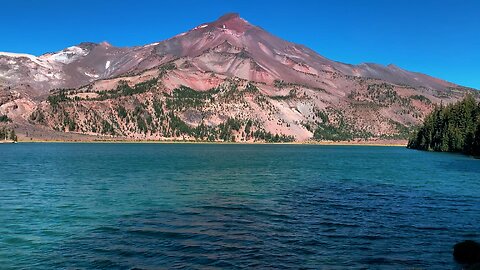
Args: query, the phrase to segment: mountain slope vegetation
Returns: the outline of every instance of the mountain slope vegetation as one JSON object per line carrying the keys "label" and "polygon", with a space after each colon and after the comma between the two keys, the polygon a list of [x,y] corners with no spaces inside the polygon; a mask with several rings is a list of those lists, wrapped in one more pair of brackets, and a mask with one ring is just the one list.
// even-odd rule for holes
{"label": "mountain slope vegetation", "polygon": [[7,121],[16,127],[20,137],[30,140],[39,134],[42,140],[51,139],[55,136],[75,138],[89,135],[98,139],[246,141],[371,140],[406,140],[411,133],[438,104],[448,104],[461,100],[468,92],[478,97],[477,91],[420,73],[404,70],[394,65],[385,66],[371,63],[352,65],[333,61],[322,56],[307,47],[283,40],[252,24],[235,14],[226,14],[215,21],[206,23],[166,40],[142,46],[120,48],[104,42],[98,44],[85,42],[59,51],[38,56],[0,52],[0,121]]}
{"label": "mountain slope vegetation", "polygon": [[479,156],[480,154],[480,104],[470,94],[464,99],[454,104],[450,104],[445,106],[441,105],[436,107],[425,119],[424,123],[416,133],[410,139],[407,147],[414,149],[445,152],[459,152]]}

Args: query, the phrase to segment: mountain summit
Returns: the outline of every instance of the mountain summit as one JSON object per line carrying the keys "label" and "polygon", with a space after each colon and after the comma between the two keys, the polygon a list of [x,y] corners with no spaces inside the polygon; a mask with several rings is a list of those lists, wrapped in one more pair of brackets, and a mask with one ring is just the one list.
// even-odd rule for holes
{"label": "mountain summit", "polygon": [[240,18],[239,14],[235,13],[229,13],[219,18],[218,20],[211,23],[210,26],[225,29],[229,29],[235,31],[239,33],[243,33],[247,30],[255,27],[253,26],[245,20],[241,18]]}
{"label": "mountain summit", "polygon": [[[409,129],[418,124],[424,115],[432,109],[435,103],[455,101],[470,90],[463,87],[419,73],[404,70],[394,65],[385,66],[371,63],[352,65],[329,60],[306,47],[283,40],[248,22],[235,13],[231,13],[160,42],[129,48],[119,48],[106,43],[82,43],[54,53],[48,53],[38,57],[24,54],[0,53],[0,115],[6,114],[20,126],[34,130],[41,129],[142,139],[206,138],[197,136],[198,127],[205,128],[203,136],[213,140],[270,140],[272,136],[300,140],[315,139],[394,138],[405,137]],[[219,138],[218,129],[233,121],[240,129],[249,126],[248,131],[230,130],[227,137]],[[155,112],[154,103],[159,102],[158,107],[165,115]],[[181,122],[182,130],[173,126]],[[128,116],[118,118],[119,113]]]}

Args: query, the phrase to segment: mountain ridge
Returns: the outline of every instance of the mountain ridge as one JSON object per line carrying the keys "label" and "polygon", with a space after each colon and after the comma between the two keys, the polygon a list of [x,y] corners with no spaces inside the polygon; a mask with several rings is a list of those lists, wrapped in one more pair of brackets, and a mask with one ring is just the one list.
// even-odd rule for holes
{"label": "mountain ridge", "polygon": [[[269,116],[263,115],[259,103],[242,96],[235,105],[228,99],[222,105],[206,102],[202,108],[187,108],[183,111],[176,111],[178,118],[192,128],[205,123],[210,128],[216,127],[228,119],[240,118],[242,127],[250,120],[258,121],[258,130],[293,137],[297,140],[320,139],[335,139],[315,135],[324,132],[343,134],[342,138],[353,139],[357,137],[374,138],[397,135],[419,124],[420,118],[430,111],[436,103],[449,103],[457,100],[473,90],[423,74],[402,69],[394,65],[385,66],[372,63],[353,65],[333,61],[322,56],[305,46],[285,41],[246,21],[237,14],[226,14],[215,21],[203,23],[192,29],[166,40],[141,46],[127,47],[116,47],[106,42],[98,43],[84,42],[57,52],[43,54],[37,57],[0,54],[0,107],[0,114],[6,114],[20,125],[55,129],[62,131],[103,135],[97,128],[87,128],[84,122],[94,116],[76,115],[72,118],[84,123],[78,127],[58,125],[64,117],[57,115],[51,102],[59,92],[64,92],[62,102],[72,103],[90,110],[108,101],[112,106],[124,101],[119,87],[132,94],[127,96],[140,102],[140,97],[145,99],[143,105],[150,116],[154,111],[145,104],[157,99],[165,102],[169,99],[168,95],[183,87],[198,91],[234,87],[240,92],[255,87],[270,107]],[[192,135],[166,136],[160,131],[152,132],[150,126],[140,131],[135,127],[124,124],[114,128],[114,136],[153,139],[187,137],[193,139]],[[223,112],[215,109],[227,104],[232,108],[241,103],[247,109],[257,113],[234,111],[230,108]],[[150,89],[135,90],[137,86],[151,80],[156,80]],[[201,116],[201,121],[186,121],[192,110]],[[231,130],[234,138],[249,141],[248,136]],[[31,116],[43,110],[45,115],[44,123]],[[314,115],[319,113],[329,116],[320,120]],[[162,124],[167,131],[170,126],[170,119]],[[283,125],[274,125],[273,118]],[[214,95],[227,92],[223,89]],[[64,113],[72,114],[66,107]]]}

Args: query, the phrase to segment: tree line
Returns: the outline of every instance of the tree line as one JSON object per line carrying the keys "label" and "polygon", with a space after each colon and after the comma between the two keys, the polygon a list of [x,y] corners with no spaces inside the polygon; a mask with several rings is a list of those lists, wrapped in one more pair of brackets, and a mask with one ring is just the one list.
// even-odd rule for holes
{"label": "tree line", "polygon": [[8,140],[17,141],[17,137],[15,132],[14,129],[10,129],[6,127],[1,127],[0,130],[0,141],[3,140]]}
{"label": "tree line", "polygon": [[464,99],[454,104],[437,106],[425,119],[423,124],[418,130],[410,139],[407,146],[409,148],[429,151],[452,152],[459,152],[480,157],[480,105],[471,95],[467,95]]}

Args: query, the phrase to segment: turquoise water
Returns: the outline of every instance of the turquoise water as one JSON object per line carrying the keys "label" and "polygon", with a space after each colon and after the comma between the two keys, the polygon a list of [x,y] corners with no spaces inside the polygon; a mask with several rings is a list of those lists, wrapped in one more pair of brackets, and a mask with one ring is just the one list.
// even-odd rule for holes
{"label": "turquoise water", "polygon": [[464,239],[480,240],[480,161],[461,155],[422,152],[394,147],[270,145],[89,144],[18,144],[0,146],[0,269],[145,269],[174,268],[195,269],[236,268],[398,269],[456,269],[451,254],[453,244]]}

